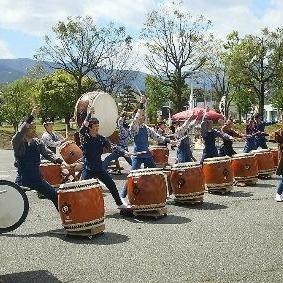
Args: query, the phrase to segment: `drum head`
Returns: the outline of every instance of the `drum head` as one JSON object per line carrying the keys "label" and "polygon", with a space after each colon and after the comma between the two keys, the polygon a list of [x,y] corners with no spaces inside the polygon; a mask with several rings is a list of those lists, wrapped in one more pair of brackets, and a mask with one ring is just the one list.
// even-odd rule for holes
{"label": "drum head", "polygon": [[99,121],[99,134],[104,135],[102,136],[108,137],[115,131],[116,127],[116,121],[118,118],[118,111],[115,100],[109,95],[106,93],[100,93],[100,94],[96,96],[92,103],[91,107],[94,112],[94,117],[96,117]]}
{"label": "drum head", "polygon": [[4,180],[0,180],[0,234],[3,233],[12,231],[19,227],[25,220],[27,216],[29,209],[29,204],[28,199],[25,193],[21,188],[21,187],[12,182]]}

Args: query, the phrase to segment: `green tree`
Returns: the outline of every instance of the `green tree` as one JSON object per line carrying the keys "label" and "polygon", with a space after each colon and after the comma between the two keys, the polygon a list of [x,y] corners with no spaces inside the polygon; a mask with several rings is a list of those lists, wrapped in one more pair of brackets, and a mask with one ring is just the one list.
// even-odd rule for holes
{"label": "green tree", "polygon": [[105,27],[98,27],[91,17],[77,17],[74,19],[69,16],[65,22],[59,21],[52,29],[54,33],[50,36],[45,36],[45,44],[39,49],[38,53],[35,57],[40,60],[44,60],[50,63],[50,67],[54,69],[63,69],[75,79],[77,88],[76,93],[76,98],[78,98],[83,92],[82,82],[84,77],[91,74],[95,75],[98,85],[101,81],[107,79],[104,77],[100,77],[99,69],[103,68],[110,61],[114,58],[127,46],[131,43],[131,37],[125,34],[125,27],[117,27],[112,23]]}
{"label": "green tree", "polygon": [[269,31],[267,28],[262,30],[259,35],[248,35],[243,38],[239,38],[237,31],[230,35],[230,44],[232,41],[232,45],[228,46],[230,49],[227,59],[229,63],[229,77],[233,79],[234,86],[239,85],[247,91],[248,90],[256,96],[260,115],[263,115],[265,99],[268,92],[271,92],[271,86],[278,77],[282,68],[283,58],[283,29],[277,29],[274,31]]}
{"label": "green tree", "polygon": [[193,76],[194,72],[202,67],[205,62],[206,58],[208,43],[210,38],[207,33],[210,26],[210,22],[204,20],[203,16],[194,19],[181,3],[172,2],[170,6],[164,6],[157,11],[150,12],[141,34],[142,39],[146,41],[145,45],[148,51],[146,58],[146,64],[151,73],[162,81],[166,85],[173,89],[169,99],[173,102],[174,110],[178,111],[182,110],[187,101],[186,84],[186,79]]}
{"label": "green tree", "polygon": [[[77,84],[75,79],[71,75],[66,72],[62,70],[59,70],[45,77],[41,81],[41,85],[38,99],[40,103],[41,109],[41,115],[42,119],[49,118],[53,120],[57,118],[61,119],[65,119],[65,123],[69,126],[70,120],[73,115],[74,110],[77,99]],[[83,77],[81,89],[84,92],[86,92],[94,89],[94,81],[87,77]]]}
{"label": "green tree", "polygon": [[168,105],[168,104],[170,100],[170,96],[173,90],[169,87],[163,84],[163,82],[159,79],[153,76],[148,75],[146,78],[145,84],[146,88],[145,92],[146,92],[148,98],[147,107],[147,114],[149,118],[150,123],[156,123],[157,121],[157,111],[159,111],[160,110],[162,106]]}
{"label": "green tree", "polygon": [[38,91],[37,86],[37,82],[34,80],[25,77],[15,81],[9,84],[2,89],[2,102],[0,111],[2,116],[5,121],[12,125],[15,131],[18,129],[18,123],[22,120],[24,116],[28,115],[30,112],[32,107],[35,103]]}
{"label": "green tree", "polygon": [[123,110],[129,112],[133,111],[137,108],[138,100],[138,95],[131,86],[127,85],[119,96],[118,102],[119,102],[121,110]]}

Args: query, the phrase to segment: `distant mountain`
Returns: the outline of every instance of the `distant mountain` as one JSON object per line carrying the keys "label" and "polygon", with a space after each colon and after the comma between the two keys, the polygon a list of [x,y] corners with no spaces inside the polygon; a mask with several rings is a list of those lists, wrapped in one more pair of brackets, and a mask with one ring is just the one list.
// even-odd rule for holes
{"label": "distant mountain", "polygon": [[[37,65],[37,61],[35,60],[30,59],[26,58],[19,58],[17,59],[0,59],[0,83],[5,83],[13,81],[22,77],[26,75],[29,69]],[[133,73],[132,77],[136,78],[135,79],[128,83],[135,89],[137,88],[142,91],[145,90],[145,78],[147,74],[139,71],[132,71]],[[51,71],[49,67],[46,68]]]}

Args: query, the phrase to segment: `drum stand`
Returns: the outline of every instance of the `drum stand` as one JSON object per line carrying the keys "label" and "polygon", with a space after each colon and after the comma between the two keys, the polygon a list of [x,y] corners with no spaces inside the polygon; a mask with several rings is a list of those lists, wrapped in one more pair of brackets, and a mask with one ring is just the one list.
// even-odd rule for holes
{"label": "drum stand", "polygon": [[53,231],[52,234],[56,234],[68,236],[89,237],[87,238],[92,239],[93,236],[98,235],[103,233],[105,229],[105,225],[104,223],[99,226],[94,227],[90,229],[79,231],[68,231],[64,229],[60,229],[59,231]]}
{"label": "drum stand", "polygon": [[159,208],[155,208],[149,209],[151,208],[146,209],[142,209],[136,210],[134,208],[133,212],[134,216],[151,217],[155,218],[156,219],[161,218],[167,216],[167,208],[165,207],[161,207]]}
{"label": "drum stand", "polygon": [[232,191],[233,187],[233,185],[228,185],[221,187],[222,186],[216,187],[207,187],[208,194],[209,193],[213,193],[220,194],[224,195],[222,194],[230,193]]}

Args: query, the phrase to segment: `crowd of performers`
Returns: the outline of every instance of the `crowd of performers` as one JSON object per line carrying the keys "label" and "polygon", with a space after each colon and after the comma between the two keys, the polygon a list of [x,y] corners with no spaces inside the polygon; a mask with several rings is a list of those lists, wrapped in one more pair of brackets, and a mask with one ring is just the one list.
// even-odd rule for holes
{"label": "crowd of performers", "polygon": [[[146,98],[141,96],[139,106],[132,117],[128,117],[127,113],[123,112],[117,122],[119,137],[117,144],[112,145],[106,137],[99,135],[99,120],[89,113],[79,131],[80,143],[83,154],[81,164],[80,180],[97,178],[108,188],[118,208],[122,210],[131,208],[126,199],[127,193],[127,181],[123,189],[119,192],[111,176],[108,172],[108,167],[112,161],[122,157],[128,162],[132,171],[142,168],[152,168],[156,166],[152,155],[149,150],[150,140],[156,141],[158,145],[165,146],[171,143],[171,148],[176,148],[176,163],[182,163],[196,161],[192,151],[193,144],[191,140],[193,128],[198,128],[204,145],[203,152],[200,163],[203,163],[204,159],[222,156],[231,156],[236,153],[233,148],[233,139],[238,138],[245,138],[244,152],[247,153],[258,148],[267,149],[265,127],[273,123],[265,123],[257,113],[247,121],[245,134],[233,130],[233,120],[219,121],[221,125],[220,129],[216,129],[205,111],[196,115],[192,114],[186,121],[178,123],[168,131],[164,122],[159,123],[157,129],[152,128],[145,124],[146,119],[144,109]],[[39,168],[42,157],[54,163],[61,164],[69,168],[62,160],[56,156],[56,148],[66,141],[53,132],[53,122],[44,122],[45,131],[40,140],[36,134],[36,127],[34,120],[39,110],[36,106],[30,115],[19,128],[12,140],[17,171],[16,183],[21,186],[30,188],[37,191],[53,202],[58,211],[57,191],[47,182],[42,178]],[[280,181],[276,195],[276,201],[282,201],[283,181]],[[102,161],[102,155],[105,149],[111,149],[111,153]],[[133,141],[134,147],[133,152],[129,152],[128,144]],[[217,137],[223,141],[219,149],[216,145]],[[278,166],[277,174],[282,175],[283,165]]]}

